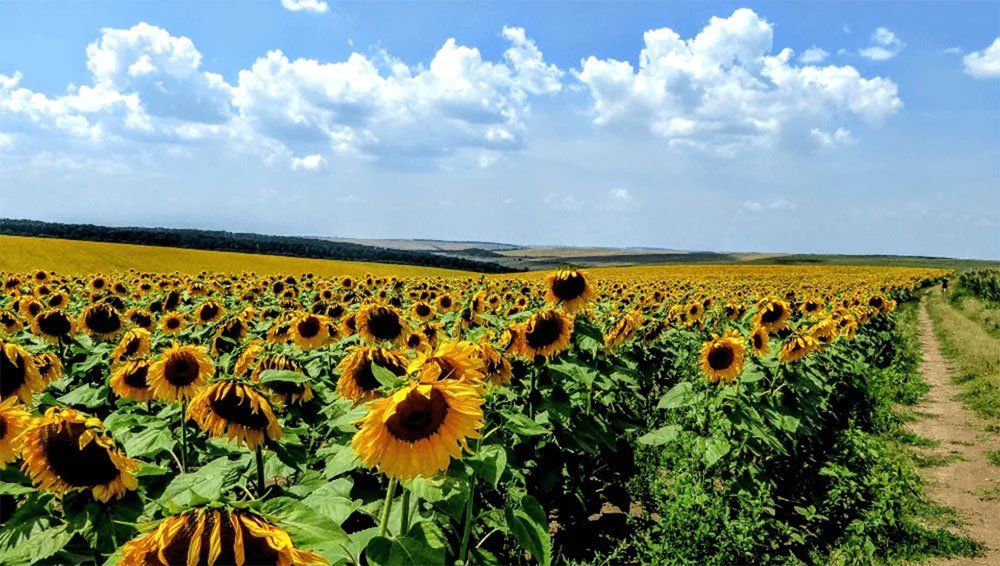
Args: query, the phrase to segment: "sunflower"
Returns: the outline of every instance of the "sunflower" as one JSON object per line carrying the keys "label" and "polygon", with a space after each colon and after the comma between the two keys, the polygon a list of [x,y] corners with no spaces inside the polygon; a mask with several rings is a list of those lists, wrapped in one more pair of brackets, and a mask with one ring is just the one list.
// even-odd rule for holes
{"label": "sunflower", "polygon": [[191,401],[187,411],[187,418],[196,421],[202,429],[212,437],[236,440],[237,445],[245,444],[252,451],[269,440],[273,441],[281,438],[282,430],[266,398],[252,385],[234,380],[221,380],[212,383],[200,390]]}
{"label": "sunflower", "polygon": [[7,464],[17,459],[20,455],[23,438],[19,436],[29,426],[32,420],[31,416],[18,401],[14,396],[0,402],[0,470],[4,469]]}
{"label": "sunflower", "polygon": [[211,340],[211,355],[216,356],[232,352],[243,342],[249,330],[246,322],[238,316],[231,316],[218,326]]}
{"label": "sunflower", "polygon": [[553,304],[561,304],[567,312],[574,312],[585,308],[588,301],[594,296],[594,291],[584,272],[575,270],[560,270],[546,277],[547,288],[546,301]]}
{"label": "sunflower", "polygon": [[43,352],[33,356],[34,363],[38,369],[42,382],[46,385],[61,378],[63,373],[63,366],[61,361],[57,355],[51,352]]}
{"label": "sunflower", "polygon": [[638,311],[633,311],[621,317],[611,330],[604,336],[604,342],[609,350],[617,349],[621,344],[630,340],[636,335],[641,325],[641,313]]}
{"label": "sunflower", "polygon": [[284,313],[277,317],[272,324],[267,333],[267,342],[274,344],[281,344],[291,340],[291,320],[295,317],[290,313]]}
{"label": "sunflower", "polygon": [[745,350],[744,339],[738,332],[728,331],[721,336],[713,335],[713,339],[704,343],[701,350],[700,359],[700,366],[710,383],[715,383],[720,381],[731,384],[743,370]]}
{"label": "sunflower", "polygon": [[179,333],[184,329],[185,323],[184,316],[177,312],[170,312],[161,318],[159,325],[159,327],[162,333],[168,335],[174,335]]}
{"label": "sunflower", "polygon": [[456,380],[479,384],[483,383],[485,364],[476,346],[470,342],[464,341],[441,343],[431,355],[422,353],[408,365],[408,373],[418,375],[421,381],[427,382],[441,380]]}
{"label": "sunflower", "polygon": [[72,335],[74,328],[74,322],[70,316],[60,310],[53,309],[40,312],[31,322],[32,332],[50,343],[57,343],[60,339]]}
{"label": "sunflower", "polygon": [[150,352],[150,333],[142,328],[133,328],[126,332],[110,356],[115,364],[131,359],[147,356]]}
{"label": "sunflower", "polygon": [[819,342],[824,345],[832,343],[837,338],[839,331],[839,327],[836,322],[831,318],[826,318],[809,327],[808,333]]}
{"label": "sunflower", "polygon": [[800,334],[789,339],[782,348],[779,354],[779,359],[783,362],[789,363],[797,361],[801,359],[811,352],[820,348],[820,344],[813,336],[806,334]]}
{"label": "sunflower", "polygon": [[19,331],[22,327],[22,323],[15,313],[10,310],[0,310],[0,330],[8,334],[13,334]]}
{"label": "sunflower", "polygon": [[405,344],[408,349],[418,351],[422,351],[430,347],[426,336],[418,330],[408,333]]}
{"label": "sunflower", "polygon": [[549,357],[563,350],[569,345],[574,323],[572,316],[553,309],[544,309],[537,312],[518,330],[518,343],[516,349],[520,354],[532,359],[538,356]]}
{"label": "sunflower", "polygon": [[781,330],[786,326],[786,322],[791,314],[788,304],[781,300],[775,299],[764,302],[756,316],[755,321],[756,326],[762,327],[770,333],[774,333]]}
{"label": "sunflower", "polygon": [[327,344],[330,339],[330,332],[329,321],[326,317],[313,314],[303,314],[291,320],[290,327],[290,334],[295,344],[302,350],[307,351],[321,347]]}
{"label": "sunflower", "polygon": [[415,303],[410,307],[409,312],[411,319],[420,322],[425,322],[434,318],[435,314],[433,307],[425,302],[420,301]]}
{"label": "sunflower", "polygon": [[154,395],[159,399],[170,402],[188,399],[194,395],[196,389],[202,385],[215,374],[215,366],[202,347],[187,345],[181,346],[174,342],[172,346],[163,352],[160,358],[150,367],[147,378],[149,386],[153,389]]}
{"label": "sunflower", "polygon": [[455,302],[454,298],[450,295],[446,294],[442,294],[437,297],[436,302],[436,307],[438,311],[443,312],[450,312],[455,306]]}
{"label": "sunflower", "polygon": [[123,329],[123,322],[117,311],[111,305],[102,302],[94,304],[82,312],[77,323],[77,329],[100,339],[112,339]]}
{"label": "sunflower", "polygon": [[285,565],[326,564],[325,560],[317,554],[295,548],[287,531],[246,510],[200,508],[164,519],[155,529],[128,542],[122,548],[121,566],[180,565],[195,566],[203,564],[210,566],[273,564]]}
{"label": "sunflower", "polygon": [[26,297],[20,302],[19,307],[20,312],[23,317],[28,320],[32,319],[44,310],[44,305],[33,297]]}
{"label": "sunflower", "polygon": [[48,295],[43,302],[48,309],[58,309],[66,307],[69,303],[69,297],[65,291],[58,291]]}
{"label": "sunflower", "polygon": [[484,363],[484,375],[495,385],[506,385],[510,383],[512,378],[512,365],[504,356],[490,345],[485,343],[480,343],[477,347],[481,358]]}
{"label": "sunflower", "polygon": [[243,377],[252,367],[256,359],[264,350],[263,342],[259,339],[252,340],[252,342],[245,346],[236,361],[233,372],[236,377]]}
{"label": "sunflower", "polygon": [[106,434],[105,428],[100,419],[88,417],[68,408],[50,407],[41,418],[34,420],[23,434],[23,469],[40,488],[61,495],[67,492],[90,490],[97,501],[106,502],[112,498],[121,499],[127,491],[137,489],[139,483],[133,473],[139,469],[139,463],[128,458],[117,448],[113,439]]}
{"label": "sunflower", "polygon": [[371,343],[388,342],[398,346],[402,344],[410,329],[399,312],[393,306],[372,304],[362,308],[358,313],[355,323],[358,332],[363,339]]}
{"label": "sunflower", "polygon": [[336,387],[338,395],[343,398],[359,403],[365,402],[378,396],[377,390],[382,386],[371,371],[373,363],[390,371],[397,376],[406,375],[408,360],[404,353],[377,347],[361,346],[355,346],[339,363],[337,370],[340,374]]}
{"label": "sunflower", "polygon": [[91,290],[99,292],[105,290],[108,286],[108,281],[104,276],[98,275],[91,279],[90,284]]}
{"label": "sunflower", "polygon": [[215,322],[222,318],[226,311],[224,306],[214,301],[206,301],[199,306],[195,311],[195,319],[198,323],[205,324]]}
{"label": "sunflower", "polygon": [[0,393],[0,399],[5,400],[10,397],[17,396],[25,405],[31,405],[34,394],[44,390],[45,384],[32,356],[20,346],[12,343],[0,342]]}
{"label": "sunflower", "polygon": [[[262,388],[271,394],[272,399],[281,404],[301,404],[312,400],[314,396],[310,384],[306,382],[280,381],[271,381],[262,384]],[[291,371],[305,376],[305,372],[297,362],[281,354],[270,354],[263,357],[255,368],[251,376],[252,381],[259,381],[261,372],[268,370],[278,370]]]}
{"label": "sunflower", "polygon": [[370,412],[358,421],[361,426],[352,441],[352,448],[362,462],[370,468],[376,468],[389,477],[404,480],[416,477],[428,477],[448,468],[451,459],[461,459],[463,447],[468,450],[468,438],[479,438],[478,430],[483,426],[482,398],[474,384],[456,380],[444,380],[430,383],[413,382],[388,397],[372,401],[367,404]]}
{"label": "sunflower", "polygon": [[756,327],[751,336],[751,340],[752,350],[755,355],[760,356],[766,355],[770,352],[769,341],[769,333],[762,327]]}
{"label": "sunflower", "polygon": [[140,402],[147,402],[155,398],[154,392],[147,381],[151,365],[149,360],[141,359],[126,362],[118,366],[111,375],[110,382],[111,389],[120,397]]}

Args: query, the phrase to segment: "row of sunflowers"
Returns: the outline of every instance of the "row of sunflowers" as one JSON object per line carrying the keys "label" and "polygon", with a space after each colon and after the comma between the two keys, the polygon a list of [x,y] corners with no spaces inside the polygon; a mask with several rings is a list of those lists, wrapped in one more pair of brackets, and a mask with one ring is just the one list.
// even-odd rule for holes
{"label": "row of sunflowers", "polygon": [[[641,505],[622,494],[639,447],[659,448],[684,431],[657,415],[656,409],[686,408],[707,392],[746,404],[756,388],[781,389],[780,378],[825,351],[849,350],[858,331],[886,316],[917,286],[946,274],[937,270],[842,268],[729,268],[647,269],[592,274],[566,269],[542,277],[440,278],[326,278],[302,275],[124,273],[66,277],[48,270],[4,275],[0,297],[0,516],[0,561],[7,563],[241,564],[511,562],[531,560],[543,563],[592,551],[604,542],[564,544],[609,509],[642,515]],[[714,436],[701,443],[696,457],[707,468],[738,453],[731,440]],[[769,438],[761,457],[782,452],[781,439]]]}

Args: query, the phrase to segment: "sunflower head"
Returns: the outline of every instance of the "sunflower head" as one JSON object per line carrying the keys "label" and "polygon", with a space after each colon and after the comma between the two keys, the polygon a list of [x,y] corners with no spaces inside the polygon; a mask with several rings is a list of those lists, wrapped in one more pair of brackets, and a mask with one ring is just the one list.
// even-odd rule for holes
{"label": "sunflower head", "polygon": [[356,326],[362,338],[371,343],[379,343],[388,342],[401,346],[410,330],[398,310],[391,306],[387,305],[371,304],[361,309],[357,315]]}
{"label": "sunflower head", "polygon": [[[263,389],[271,394],[271,399],[282,405],[289,404],[301,404],[312,400],[314,396],[310,384],[306,382],[282,381],[270,381],[261,385]],[[254,369],[251,378],[255,382],[259,381],[261,372],[268,370],[277,370],[290,371],[305,375],[305,371],[296,361],[281,354],[269,354],[262,357]]]}
{"label": "sunflower head", "polygon": [[769,334],[765,328],[757,326],[751,336],[751,340],[752,350],[755,355],[760,356],[766,355],[770,352],[769,341]]}
{"label": "sunflower head", "polygon": [[51,309],[39,313],[31,322],[32,332],[36,335],[51,343],[56,343],[61,339],[65,339],[72,335],[74,331],[74,322],[72,318],[61,310],[55,309]]}
{"label": "sunflower head", "polygon": [[781,330],[786,326],[786,322],[791,314],[788,304],[781,300],[774,299],[763,302],[756,316],[755,320],[756,326],[762,327],[771,333],[775,333]]}
{"label": "sunflower head", "polygon": [[211,340],[211,355],[216,356],[222,354],[226,354],[236,350],[246,337],[249,329],[246,322],[240,316],[231,316],[218,326]]}
{"label": "sunflower head", "polygon": [[702,347],[700,358],[700,366],[709,381],[713,383],[721,381],[727,383],[733,383],[743,370],[745,351],[744,339],[736,331],[729,331],[721,336],[714,336],[712,340],[705,342]]}
{"label": "sunflower head", "polygon": [[7,464],[15,460],[20,456],[23,439],[20,435],[30,424],[33,419],[16,397],[10,397],[0,402],[0,470],[4,469]]}
{"label": "sunflower head", "polygon": [[484,376],[485,364],[476,346],[470,342],[464,341],[453,341],[440,344],[432,354],[420,353],[418,357],[409,364],[408,372],[417,375],[419,380],[427,382],[450,379],[465,381],[478,384],[483,382]]}
{"label": "sunflower head", "polygon": [[574,322],[572,316],[553,309],[544,309],[537,312],[526,322],[513,331],[517,336],[517,344],[515,348],[517,352],[530,359],[540,356],[547,358],[563,350],[569,345],[573,329]]}
{"label": "sunflower head", "polygon": [[567,269],[558,271],[548,276],[546,280],[547,285],[546,300],[553,304],[561,304],[567,312],[573,312],[585,308],[588,302],[595,294],[585,272]]}
{"label": "sunflower head", "polygon": [[145,359],[128,361],[117,366],[113,372],[110,381],[110,387],[120,397],[140,402],[146,402],[152,400],[155,396],[153,391],[148,382],[149,371],[151,366],[150,361]]}
{"label": "sunflower head", "polygon": [[410,318],[418,322],[425,322],[433,319],[435,315],[434,308],[426,302],[418,301],[411,306],[409,310]]}
{"label": "sunflower head", "polygon": [[632,311],[621,317],[618,321],[604,337],[605,344],[609,350],[615,350],[622,344],[634,338],[641,325],[641,313],[638,311]]}
{"label": "sunflower head", "polygon": [[249,511],[232,509],[199,508],[166,518],[151,531],[128,542],[122,548],[122,566],[177,565],[206,565],[211,566],[271,564],[326,564],[325,560],[317,554],[295,548],[288,532]]}
{"label": "sunflower head", "polygon": [[55,353],[51,352],[43,352],[33,356],[35,364],[38,369],[42,382],[47,385],[61,378],[63,374],[63,366],[61,361]]}
{"label": "sunflower head", "polygon": [[308,313],[305,313],[294,318],[290,323],[290,334],[296,346],[305,351],[315,349],[326,345],[331,340],[330,329],[330,321],[325,316]]}
{"label": "sunflower head", "polygon": [[89,417],[67,408],[51,407],[45,412],[44,416],[33,421],[23,434],[23,468],[40,488],[60,495],[74,491],[91,491],[95,499],[104,503],[112,498],[121,499],[127,491],[137,489],[138,483],[134,475],[139,466],[137,462],[126,457],[117,447],[113,439],[108,436],[100,419]]}
{"label": "sunflower head", "polygon": [[509,360],[502,354],[495,349],[488,343],[481,343],[476,346],[480,356],[484,364],[484,373],[491,383],[498,386],[510,384],[512,378],[513,372],[512,366]]}
{"label": "sunflower head", "polygon": [[7,334],[13,334],[17,332],[23,327],[20,318],[11,310],[0,310],[0,334],[6,333]]}
{"label": "sunflower head", "polygon": [[97,338],[107,340],[113,339],[123,328],[124,324],[120,315],[109,303],[101,302],[92,305],[82,312],[77,323],[77,329]]}
{"label": "sunflower head", "polygon": [[467,439],[480,437],[478,431],[483,425],[482,398],[477,387],[471,383],[454,380],[443,380],[430,383],[413,382],[388,397],[368,402],[369,413],[358,421],[361,426],[352,441],[352,448],[365,465],[393,478],[404,480],[416,477],[428,477],[448,468],[451,459],[461,458],[463,449],[468,450]]}
{"label": "sunflower head", "polygon": [[140,328],[132,328],[125,333],[117,346],[113,351],[111,356],[114,363],[118,363],[124,361],[147,356],[150,352],[150,334],[147,330]]}
{"label": "sunflower head", "polygon": [[149,369],[147,380],[155,395],[158,399],[170,402],[192,398],[197,389],[215,374],[215,366],[202,347],[190,345],[180,345],[174,341],[172,346],[163,352],[158,359]]}
{"label": "sunflower head", "polygon": [[169,312],[161,318],[159,325],[160,330],[163,334],[170,335],[174,335],[179,333],[185,328],[185,321],[184,316],[176,312]]}
{"label": "sunflower head", "polygon": [[792,336],[783,346],[779,354],[780,361],[787,363],[795,362],[801,359],[811,352],[818,349],[822,346],[813,336],[804,333]]}
{"label": "sunflower head", "polygon": [[214,301],[209,300],[203,303],[196,308],[194,315],[196,322],[203,324],[211,323],[220,320],[226,311],[224,306]]}
{"label": "sunflower head", "polygon": [[372,368],[373,363],[388,370],[399,377],[403,376],[407,373],[408,360],[405,353],[377,347],[361,346],[354,346],[348,355],[343,358],[337,368],[340,374],[337,384],[337,392],[340,397],[361,403],[379,396],[378,389],[382,386],[374,375]]}
{"label": "sunflower head", "polygon": [[34,393],[40,393],[45,387],[45,383],[42,379],[34,359],[25,349],[18,345],[0,341],[0,393],[0,399],[6,400],[10,397],[18,397],[25,405],[31,405]]}
{"label": "sunflower head", "polygon": [[267,398],[252,385],[235,380],[220,380],[203,387],[194,397],[188,407],[187,418],[195,420],[204,431],[213,437],[236,440],[237,445],[246,445],[250,450],[254,450],[268,440],[272,441],[280,439],[282,432]]}

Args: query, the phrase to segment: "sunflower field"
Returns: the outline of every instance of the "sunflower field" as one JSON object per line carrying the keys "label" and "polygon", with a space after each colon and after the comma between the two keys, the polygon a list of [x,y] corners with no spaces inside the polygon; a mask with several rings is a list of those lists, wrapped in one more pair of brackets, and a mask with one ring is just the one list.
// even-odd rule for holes
{"label": "sunflower field", "polygon": [[906,268],[703,265],[551,272],[479,277],[400,277],[127,272],[68,277],[49,270],[0,274],[0,564],[414,564],[803,562],[846,544],[867,558],[900,530],[897,490],[913,489],[870,440],[881,424],[900,358],[893,311],[948,271]]}

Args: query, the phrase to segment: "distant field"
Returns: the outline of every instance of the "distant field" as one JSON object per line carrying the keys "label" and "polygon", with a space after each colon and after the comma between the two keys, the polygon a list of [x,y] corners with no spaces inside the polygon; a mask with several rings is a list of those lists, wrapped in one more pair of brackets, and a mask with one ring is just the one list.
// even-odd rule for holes
{"label": "distant field", "polygon": [[365,274],[405,276],[470,276],[478,274],[461,271],[405,265],[298,258],[227,252],[219,252],[163,247],[0,235],[0,272],[18,272],[46,269],[66,274],[111,273],[135,269],[139,271],[197,273],[203,270],[238,273],[250,270],[260,274],[313,272],[319,275],[349,275],[356,276]]}

